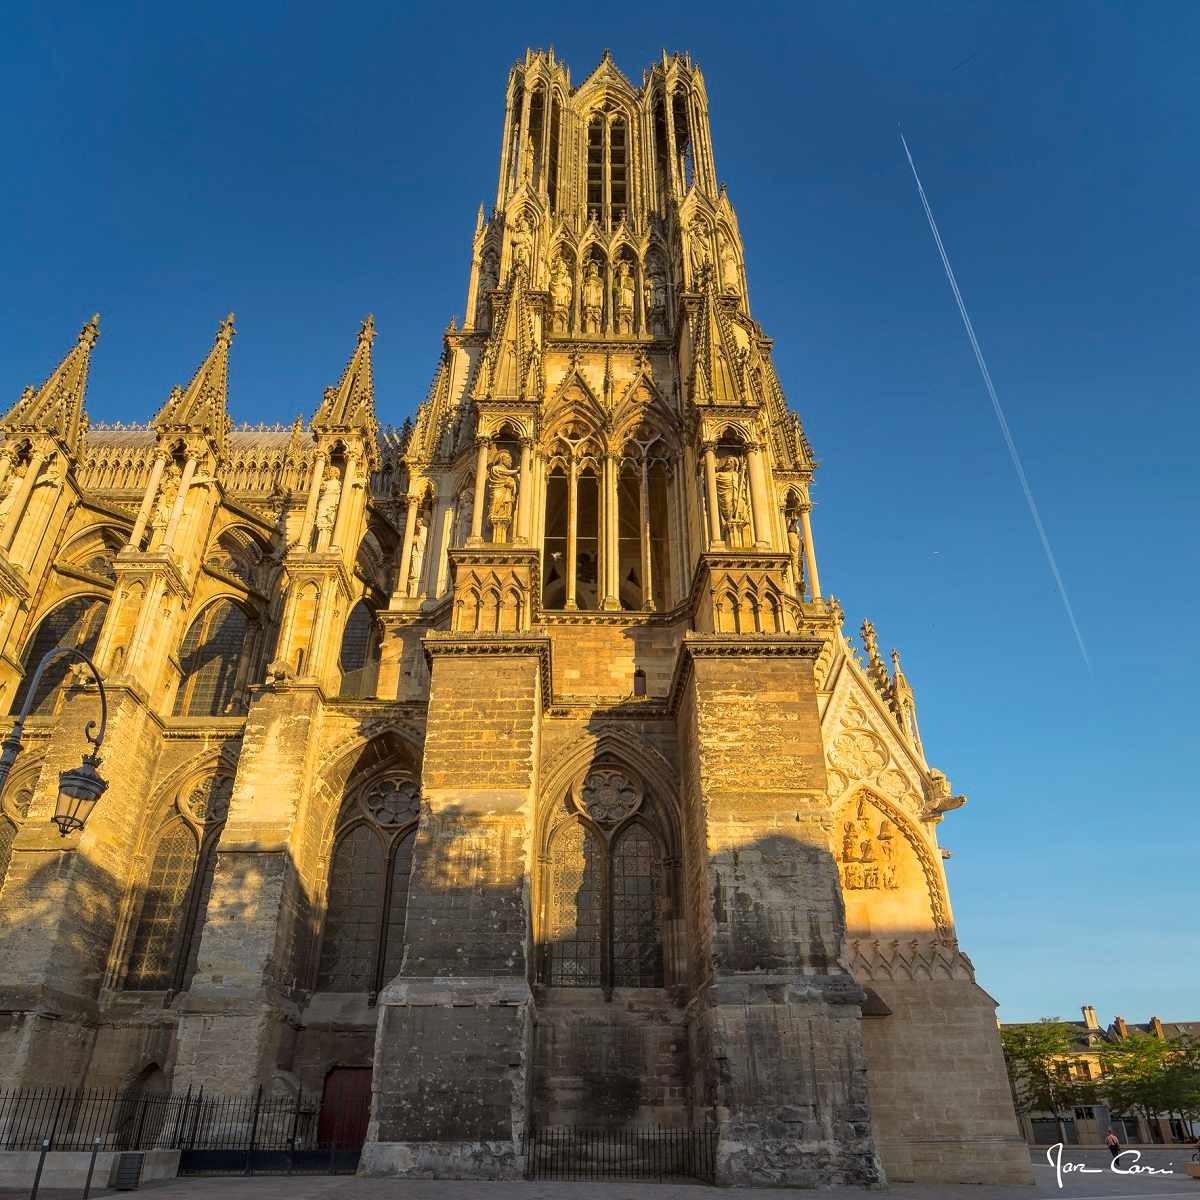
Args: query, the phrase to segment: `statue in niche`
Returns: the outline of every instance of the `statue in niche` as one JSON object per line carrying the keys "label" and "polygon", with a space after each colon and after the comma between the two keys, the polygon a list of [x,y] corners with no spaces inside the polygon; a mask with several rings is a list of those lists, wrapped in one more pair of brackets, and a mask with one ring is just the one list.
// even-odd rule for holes
{"label": "statue in niche", "polygon": [[617,266],[617,277],[615,282],[617,321],[617,330],[619,334],[627,336],[633,334],[633,318],[635,294],[635,281],[628,261],[620,260]]}
{"label": "statue in niche", "polygon": [[516,500],[518,470],[512,467],[512,458],[508,450],[500,450],[489,467],[488,478],[490,493],[488,516],[492,531],[491,540],[495,543],[508,542]]}
{"label": "statue in niche", "polygon": [[0,498],[0,528],[4,527],[8,520],[20,485],[29,469],[29,464],[27,462],[13,466],[5,483],[3,494]]}
{"label": "statue in niche", "polygon": [[535,152],[533,140],[531,135],[527,135],[525,143],[522,176],[524,184],[531,187],[533,178],[535,161]]}
{"label": "statue in niche", "polygon": [[650,267],[646,281],[646,290],[648,321],[651,332],[657,336],[663,336],[666,332],[666,281],[661,269],[656,261]]}
{"label": "statue in niche", "polygon": [[564,259],[560,256],[555,262],[551,278],[552,330],[557,333],[565,333],[568,329],[573,292],[571,277]]}
{"label": "statue in niche", "polygon": [[342,490],[341,479],[336,467],[331,465],[327,468],[319,493],[315,521],[318,539],[318,549],[327,547],[331,538]]}
{"label": "statue in niche", "polygon": [[164,473],[157,497],[152,510],[150,521],[151,534],[150,547],[155,548],[162,542],[178,492],[181,476],[178,466],[172,461]]}
{"label": "statue in niche", "polygon": [[603,312],[603,295],[604,287],[597,262],[593,259],[587,263],[583,285],[584,333],[599,333]]}
{"label": "statue in niche", "polygon": [[529,268],[532,240],[532,235],[523,213],[515,221],[511,240],[512,250],[512,261],[517,267]]}
{"label": "statue in niche", "polygon": [[481,258],[479,269],[476,308],[476,326],[485,330],[489,328],[491,311],[490,294],[498,285],[498,269],[494,253],[488,249]]}
{"label": "statue in niche", "polygon": [[693,287],[699,289],[702,285],[704,279],[711,268],[711,262],[708,247],[708,230],[702,221],[697,220],[688,228],[691,236],[691,263],[693,278]]}
{"label": "statue in niche", "polygon": [[799,515],[795,513],[786,515],[786,524],[789,553],[798,596],[802,597],[804,593],[803,553],[804,549],[803,541],[798,527],[799,523]]}
{"label": "statue in niche", "polygon": [[470,533],[473,508],[473,489],[467,488],[459,494],[455,518],[455,546],[460,547],[465,546]]}
{"label": "statue in niche", "polygon": [[414,532],[414,538],[411,551],[409,569],[406,590],[407,595],[414,596],[418,595],[423,564],[428,534],[428,528],[424,515],[418,515]]}
{"label": "statue in niche", "polygon": [[723,289],[727,294],[740,295],[741,290],[740,281],[739,264],[731,240],[723,235],[721,239],[720,250],[720,260]]}
{"label": "statue in niche", "polygon": [[743,493],[743,470],[741,458],[727,454],[718,461],[716,471],[718,509],[723,538],[731,546],[742,544],[742,534],[747,523]]}

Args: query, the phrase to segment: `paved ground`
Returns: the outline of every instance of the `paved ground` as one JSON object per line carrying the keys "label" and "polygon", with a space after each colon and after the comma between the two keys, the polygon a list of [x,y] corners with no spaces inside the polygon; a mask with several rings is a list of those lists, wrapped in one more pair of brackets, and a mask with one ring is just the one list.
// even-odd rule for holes
{"label": "paved ground", "polygon": [[[408,1180],[318,1176],[266,1177],[183,1178],[144,1185],[147,1200],[763,1200],[786,1197],[802,1200],[812,1193],[788,1189],[721,1189],[688,1184],[622,1183],[593,1184],[552,1182],[510,1183]],[[1045,1162],[1043,1151],[1034,1158],[1034,1188],[900,1184],[883,1192],[841,1188],[831,1200],[881,1200],[882,1195],[899,1200],[1031,1200],[1044,1195],[1070,1200],[1200,1200],[1200,1182],[1181,1172],[1192,1151],[1186,1149],[1145,1151],[1137,1165],[1175,1170],[1173,1175],[1113,1174],[1106,1151],[1066,1148],[1061,1191],[1057,1185],[1055,1168]],[[42,1189],[37,1200],[80,1200],[80,1190]],[[0,1189],[0,1200],[27,1200],[29,1192]],[[1069,1162],[1099,1169],[1095,1174],[1065,1169]],[[128,1197],[128,1193],[93,1190],[92,1197]]]}

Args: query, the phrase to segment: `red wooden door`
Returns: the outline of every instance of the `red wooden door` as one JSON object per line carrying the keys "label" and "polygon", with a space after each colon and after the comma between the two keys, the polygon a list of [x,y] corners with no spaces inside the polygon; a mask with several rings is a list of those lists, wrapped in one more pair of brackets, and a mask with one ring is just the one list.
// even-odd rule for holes
{"label": "red wooden door", "polygon": [[323,1147],[333,1144],[349,1149],[360,1147],[365,1140],[370,1110],[372,1068],[339,1067],[331,1070],[325,1080],[318,1126],[318,1142]]}

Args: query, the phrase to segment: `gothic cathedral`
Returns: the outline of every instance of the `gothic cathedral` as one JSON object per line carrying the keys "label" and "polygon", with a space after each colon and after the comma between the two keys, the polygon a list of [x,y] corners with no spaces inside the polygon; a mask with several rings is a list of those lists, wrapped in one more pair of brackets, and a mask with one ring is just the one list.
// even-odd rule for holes
{"label": "gothic cathedral", "polygon": [[[814,453],[772,367],[770,338],[752,317],[737,215],[715,169],[704,77],[688,57],[663,55],[635,86],[608,56],[577,86],[553,53],[529,52],[509,72],[495,207],[476,221],[463,325],[451,321],[427,398],[400,428],[377,424],[369,316],[339,381],[289,427],[232,427],[227,411],[232,315],[186,386],[172,388],[150,423],[89,426],[83,403],[97,318],[41,387],[26,389],[0,424],[0,692],[6,712],[31,704],[23,749],[0,800],[0,1078],[9,1086],[55,1083],[289,1093],[357,1072],[372,1104],[360,1170],[373,1174],[520,1176],[525,1132],[546,1126],[717,1128],[721,1182],[776,1184],[1028,1180],[1030,1163],[1013,1115],[991,1000],[957,942],[936,826],[964,800],[925,758],[910,684],[865,622],[861,652],[844,636],[841,606],[822,589],[810,509]],[[41,656],[61,645],[83,650],[99,667],[107,699],[103,796],[83,831],[62,839],[52,823],[59,771],[78,764],[83,726],[100,713],[97,687],[60,658],[33,684]]]}

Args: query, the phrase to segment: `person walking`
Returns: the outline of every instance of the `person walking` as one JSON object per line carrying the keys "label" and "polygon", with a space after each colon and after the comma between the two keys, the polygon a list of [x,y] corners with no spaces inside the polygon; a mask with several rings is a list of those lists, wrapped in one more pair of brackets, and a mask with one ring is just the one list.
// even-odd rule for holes
{"label": "person walking", "polygon": [[1107,1135],[1105,1139],[1105,1143],[1110,1153],[1111,1157],[1114,1161],[1120,1152],[1120,1142],[1113,1128],[1109,1127]]}

